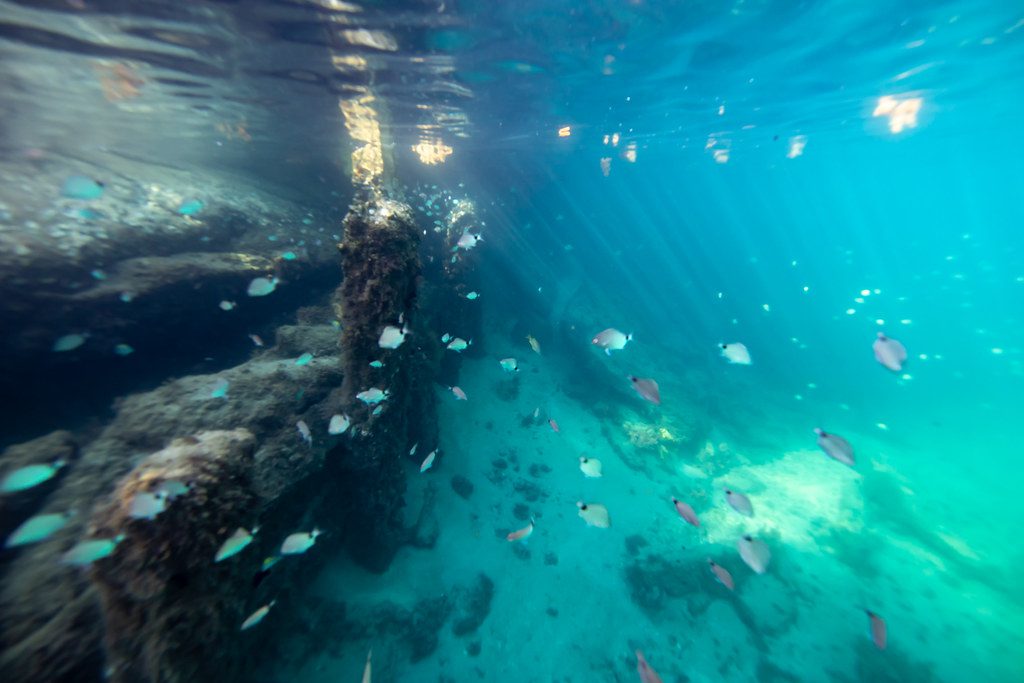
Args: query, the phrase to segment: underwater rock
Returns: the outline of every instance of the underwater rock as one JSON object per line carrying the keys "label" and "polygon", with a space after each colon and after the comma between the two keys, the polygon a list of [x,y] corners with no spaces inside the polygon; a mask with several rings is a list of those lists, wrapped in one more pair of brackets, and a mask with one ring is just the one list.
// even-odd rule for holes
{"label": "underwater rock", "polygon": [[456,599],[456,613],[452,628],[454,634],[460,637],[475,632],[482,624],[489,614],[495,589],[493,581],[485,574],[481,572],[471,586],[462,590],[460,595]]}
{"label": "underwater rock", "polygon": [[[168,447],[147,457],[123,478],[108,503],[95,511],[90,522],[90,534],[104,537],[122,533],[126,536],[108,560],[95,563],[91,578],[98,589],[104,617],[107,664],[113,681],[187,681],[231,677],[241,671],[244,654],[237,628],[245,613],[248,575],[256,561],[215,564],[210,561],[230,529],[251,525],[258,498],[251,487],[256,441],[250,431],[242,430],[205,432],[173,441]],[[151,491],[163,481],[191,482],[192,490],[168,503],[166,511],[152,520],[132,519],[129,513],[133,498],[140,492]],[[240,584],[244,590],[227,590],[228,586]]]}
{"label": "underwater rock", "polygon": [[423,549],[429,549],[434,547],[441,532],[441,525],[435,510],[437,488],[432,484],[426,488],[416,522],[407,532],[408,536],[407,541],[412,546]]}
{"label": "underwater rock", "polygon": [[329,325],[308,325],[283,325],[276,329],[274,346],[276,353],[285,357],[298,357],[305,353],[311,353],[316,358],[338,356],[338,342],[341,332]]}
{"label": "underwater rock", "polygon": [[[424,334],[417,320],[417,282],[420,272],[418,249],[421,234],[407,205],[392,200],[370,198],[354,202],[343,222],[344,234],[340,248],[345,279],[335,294],[335,308],[342,310],[342,338],[344,381],[331,398],[332,412],[352,415],[353,425],[349,443],[337,447],[345,452],[333,455],[354,485],[346,489],[352,518],[345,541],[352,557],[371,571],[384,572],[398,546],[409,537],[402,527],[401,512],[406,485],[401,461],[410,443],[437,444],[436,394],[434,390],[436,366],[423,351]],[[381,332],[387,325],[397,325],[400,318],[411,328],[412,339],[398,348],[382,351],[378,343]],[[357,394],[372,387],[387,389],[388,396],[379,415],[372,415],[374,408],[356,399]],[[380,370],[370,367],[371,360],[383,359],[386,365]]]}
{"label": "underwater rock", "polygon": [[439,641],[438,634],[451,613],[452,605],[448,598],[440,597],[420,601],[416,606],[411,615],[410,623],[406,626],[405,639],[411,650],[410,661],[415,663],[429,656],[437,649]]}
{"label": "underwater rock", "polygon": [[528,502],[536,502],[541,499],[545,499],[549,496],[546,491],[538,485],[524,478],[519,478],[514,481],[513,486],[516,493],[520,495]]}
{"label": "underwater rock", "polygon": [[[21,550],[11,561],[0,589],[0,670],[13,672],[4,682],[81,680],[100,679],[102,667],[101,633],[93,626],[102,618],[98,596],[87,574],[60,565],[59,556],[85,534],[94,502],[108,500],[118,481],[130,471],[139,454],[158,452],[175,439],[210,430],[245,428],[257,438],[248,487],[257,502],[247,509],[245,528],[258,521],[263,529],[248,552],[255,558],[269,554],[272,545],[304,523],[335,531],[345,516],[343,486],[359,485],[345,480],[336,462],[325,458],[325,420],[317,420],[318,408],[342,379],[337,362],[318,362],[296,367],[293,358],[277,358],[270,349],[246,363],[214,375],[195,375],[171,381],[152,391],[127,396],[114,403],[115,416],[94,441],[82,446],[78,460],[68,469],[47,501],[47,509],[80,512],[49,540]],[[244,566],[238,580],[194,585],[188,574],[177,573],[170,584],[176,590],[207,590],[209,599],[227,601],[240,620],[257,605],[247,605],[253,568],[240,563],[217,564],[225,574]],[[314,573],[325,552],[312,553],[300,563],[279,563],[260,588],[261,592]],[[183,499],[175,499],[156,520],[131,522],[130,527],[157,528],[172,517]],[[301,442],[295,430],[295,421],[306,413],[313,435],[313,446]],[[220,379],[229,382],[225,398],[211,398],[211,387]],[[317,545],[339,543],[341,534],[328,533]],[[220,531],[225,537],[241,523]],[[118,561],[120,551],[103,563]]]}
{"label": "underwater rock", "polygon": [[656,614],[665,607],[669,600],[686,599],[691,613],[705,609],[710,598],[700,582],[707,570],[704,559],[684,559],[676,563],[669,562],[659,555],[649,555],[638,559],[631,560],[626,566],[625,575],[631,597],[636,604],[650,614]]}
{"label": "underwater rock", "polygon": [[464,499],[468,499],[472,494],[474,490],[474,486],[470,480],[461,475],[454,475],[451,480],[451,487],[458,495]]}
{"label": "underwater rock", "polygon": [[[247,187],[238,175],[223,176],[196,167],[187,171],[131,160],[93,144],[87,160],[62,156],[57,150],[46,150],[45,161],[30,161],[8,154],[0,162],[0,205],[14,207],[9,225],[0,232],[0,328],[19,332],[0,336],[0,394],[20,397],[0,417],[0,431],[19,439],[61,426],[64,417],[94,413],[117,395],[186,371],[207,356],[223,357],[228,349],[246,349],[246,333],[310,297],[330,291],[341,276],[331,241],[310,239],[302,246],[288,245],[299,257],[286,262],[275,231],[315,217],[316,224],[327,225],[332,209],[313,217],[307,195],[300,205],[267,191],[266,182]],[[72,174],[105,182],[103,196],[86,202],[58,196],[61,183]],[[277,293],[259,302],[243,301],[248,270],[279,275],[284,283]],[[54,341],[70,333],[87,333],[87,342],[70,353],[51,352]],[[176,209],[190,196],[209,198],[203,211],[195,216],[180,216]],[[223,299],[239,301],[239,307],[227,315],[216,306]],[[113,351],[121,343],[129,344],[136,352],[126,359]],[[160,353],[160,363],[153,363],[153,353]]]}

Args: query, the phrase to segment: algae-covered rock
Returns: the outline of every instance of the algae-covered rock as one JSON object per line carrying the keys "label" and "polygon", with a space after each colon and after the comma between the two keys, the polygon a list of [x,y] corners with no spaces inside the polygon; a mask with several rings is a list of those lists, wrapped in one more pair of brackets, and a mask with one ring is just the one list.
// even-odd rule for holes
{"label": "algae-covered rock", "polygon": [[[114,417],[93,442],[84,445],[46,500],[47,511],[78,510],[78,514],[48,541],[23,549],[12,559],[0,584],[0,670],[11,673],[6,682],[99,680],[103,666],[101,635],[94,625],[104,616],[89,574],[60,564],[60,555],[84,537],[99,534],[97,526],[89,524],[94,505],[112,519],[116,514],[108,509],[114,490],[150,480],[161,470],[148,454],[188,449],[204,431],[246,429],[255,437],[256,443],[244,487],[253,501],[245,506],[244,522],[216,531],[225,538],[237,527],[260,523],[265,528],[254,544],[252,562],[228,565],[219,565],[222,576],[217,584],[204,574],[197,584],[188,572],[172,572],[169,586],[178,586],[186,597],[201,588],[228,606],[240,623],[243,603],[252,595],[250,580],[261,558],[301,524],[319,523],[322,528],[337,530],[340,476],[315,477],[327,466],[325,451],[339,439],[327,435],[321,404],[342,378],[336,355],[317,357],[307,365],[295,365],[295,358],[279,358],[270,350],[243,364],[216,374],[184,377],[147,392],[130,395],[116,402]],[[189,521],[177,518],[205,497],[201,490],[175,501],[154,522],[130,521],[127,546],[100,563],[120,562],[121,552],[129,552],[134,534],[148,533],[174,521],[186,529]],[[144,571],[160,580],[132,583],[134,592],[142,585],[158,586],[167,579],[166,570],[157,565],[169,558],[164,550],[148,556]],[[315,570],[319,556],[312,555],[303,562],[275,568],[275,575],[283,584],[299,572]],[[299,418],[308,422],[314,442],[306,445],[295,427]],[[319,330],[294,330],[295,341],[317,338]],[[211,564],[215,548],[206,541],[200,546]],[[225,396],[214,398],[211,392],[227,381]],[[322,543],[339,542],[339,533],[327,534]],[[203,502],[197,513],[203,520],[209,515]],[[53,443],[67,443],[67,438],[54,438]],[[133,469],[139,462],[147,463],[142,470]],[[234,664],[214,659],[232,670]],[[154,608],[148,604],[130,610]]]}
{"label": "algae-covered rock", "polygon": [[[241,670],[241,659],[236,635],[246,602],[234,591],[225,590],[225,584],[244,582],[253,565],[243,563],[213,564],[213,557],[223,540],[239,526],[251,526],[258,499],[251,488],[256,440],[246,429],[229,431],[200,432],[193,437],[177,439],[166,448],[147,457],[120,481],[109,502],[95,511],[89,524],[91,535],[103,537],[123,533],[125,538],[111,557],[95,564],[92,576],[99,593],[103,612],[108,669],[113,681],[178,681],[209,680]],[[155,519],[133,519],[130,514],[133,499],[138,494],[152,491],[167,481],[187,482],[192,490],[173,499]]]}
{"label": "algae-covered rock", "polygon": [[[336,295],[343,318],[342,338],[344,381],[330,402],[335,412],[353,416],[352,439],[337,458],[352,481],[373,482],[348,489],[351,517],[347,542],[354,559],[376,571],[383,571],[405,536],[400,516],[406,484],[400,460],[414,442],[426,450],[437,445],[436,397],[434,390],[434,364],[428,360],[423,347],[428,335],[418,326],[417,292],[420,264],[417,249],[421,234],[407,205],[387,199],[373,199],[354,204],[344,222],[344,237],[341,249],[345,278]],[[407,326],[412,330],[403,343],[395,349],[382,349],[378,344],[382,330],[388,326]],[[388,391],[387,399],[375,405],[358,400],[357,395],[372,388]],[[369,362],[380,359],[386,364],[381,369],[371,367]]]}

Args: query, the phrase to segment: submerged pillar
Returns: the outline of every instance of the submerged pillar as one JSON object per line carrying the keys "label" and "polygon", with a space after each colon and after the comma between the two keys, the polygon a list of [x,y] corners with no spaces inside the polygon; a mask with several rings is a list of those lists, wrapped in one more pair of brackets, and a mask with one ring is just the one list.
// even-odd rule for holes
{"label": "submerged pillar", "polygon": [[[335,296],[335,307],[341,309],[344,382],[332,401],[333,409],[351,416],[350,438],[340,448],[341,468],[351,476],[345,476],[346,544],[355,560],[373,571],[384,571],[398,546],[408,538],[401,519],[405,486],[402,458],[415,442],[436,443],[436,401],[432,388],[434,369],[424,354],[416,323],[417,286],[420,275],[418,249],[421,231],[415,225],[411,208],[403,203],[372,195],[354,202],[344,221],[341,249],[344,279]],[[395,349],[380,348],[380,335],[386,326],[407,327],[411,330],[403,343]],[[363,393],[375,391],[386,392],[386,398],[377,401]]]}

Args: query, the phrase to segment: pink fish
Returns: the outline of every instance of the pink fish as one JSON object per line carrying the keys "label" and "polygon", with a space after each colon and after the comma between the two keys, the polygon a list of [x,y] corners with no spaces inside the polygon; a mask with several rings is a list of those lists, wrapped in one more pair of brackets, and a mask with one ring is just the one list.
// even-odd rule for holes
{"label": "pink fish", "polygon": [[748,497],[741,493],[728,489],[724,489],[724,493],[727,501],[732,508],[742,515],[750,517],[754,515],[752,504]]}
{"label": "pink fish", "polygon": [[730,591],[734,591],[734,581],[730,573],[726,569],[709,558],[708,563],[710,569],[717,580]]}
{"label": "pink fish", "polygon": [[641,683],[662,683],[662,679],[658,674],[648,663],[640,650],[636,650],[635,653],[637,660],[637,671],[640,677]]}
{"label": "pink fish", "polygon": [[265,345],[264,342],[260,336],[255,334],[248,334],[249,337],[255,346],[259,347],[263,347]]}
{"label": "pink fish", "polygon": [[700,527],[700,522],[693,508],[688,504],[673,497],[671,498],[679,515],[688,523],[695,527]]}
{"label": "pink fish", "polygon": [[880,650],[885,650],[887,645],[887,627],[885,622],[880,616],[869,610],[864,610],[869,618],[870,636],[875,646]]}
{"label": "pink fish", "polygon": [[633,387],[642,398],[656,405],[660,405],[661,401],[658,385],[656,381],[652,379],[641,379],[634,376],[628,376],[631,382]]}
{"label": "pink fish", "polygon": [[907,360],[907,353],[905,348],[900,342],[886,337],[884,333],[879,332],[873,345],[873,349],[876,360],[885,367],[894,372],[898,372],[902,370],[902,364]]}
{"label": "pink fish", "polygon": [[555,433],[559,433],[560,429],[558,423],[553,419],[549,419],[548,422],[551,428]]}
{"label": "pink fish", "polygon": [[467,400],[467,396],[461,388],[457,386],[454,386],[449,388],[455,396],[457,400]]}
{"label": "pink fish", "polygon": [[764,574],[767,570],[768,565],[771,559],[771,554],[767,545],[762,541],[747,535],[739,540],[737,546],[742,560],[757,574]]}
{"label": "pink fish", "polygon": [[830,457],[844,464],[852,467],[855,463],[853,450],[851,445],[845,439],[834,434],[830,434],[819,428],[815,428],[815,432],[818,436],[817,443],[822,450]]}
{"label": "pink fish", "polygon": [[506,537],[508,542],[514,542],[527,539],[534,532],[535,522],[532,517],[529,525],[518,530],[509,533]]}

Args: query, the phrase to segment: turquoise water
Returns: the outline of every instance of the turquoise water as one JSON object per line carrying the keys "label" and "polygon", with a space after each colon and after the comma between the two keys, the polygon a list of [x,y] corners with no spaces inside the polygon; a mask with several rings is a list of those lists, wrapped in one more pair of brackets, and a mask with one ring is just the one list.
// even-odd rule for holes
{"label": "turquoise water", "polygon": [[[289,219],[254,220],[227,252],[270,250],[298,266],[335,258],[342,217],[362,185],[351,154],[360,141],[339,102],[369,93],[384,155],[386,193],[411,205],[424,236],[422,293],[442,285],[431,250],[439,196],[472,200],[484,240],[468,253],[467,281],[447,284],[481,296],[441,313],[422,295],[407,347],[422,348],[420,321],[444,319],[452,335],[477,336],[461,357],[440,349],[436,382],[438,454],[432,468],[419,472],[428,447],[394,454],[408,490],[394,503],[405,525],[433,526],[432,543],[404,543],[382,571],[370,572],[330,537],[346,520],[302,518],[329,529],[294,584],[245,588],[245,614],[278,599],[251,641],[231,640],[249,663],[239,681],[358,681],[370,649],[377,681],[633,681],[638,649],[664,681],[790,681],[1011,682],[1024,678],[1024,591],[1019,582],[1024,479],[1016,430],[1024,411],[1024,252],[1022,245],[1024,11],[1012,3],[664,2],[255,3],[251,6],[86,3],[1,3],[0,47],[7,59],[0,134],[11,159],[59,159],[36,177],[11,166],[2,237],[58,249],[77,239],[21,220],[37,191],[53,203],[66,176],[76,179],[71,198],[125,202],[124,223],[156,206],[193,228],[227,203],[250,218],[287,199]],[[281,326],[314,319],[342,275],[334,270],[308,280],[284,276],[268,298],[288,303],[254,313],[244,290],[203,288],[201,273],[175,304],[141,318],[147,334],[129,339],[130,370],[82,355],[4,383],[6,446],[62,427],[92,439],[114,398],[190,374],[213,387],[213,375],[262,354]],[[273,455],[334,454],[324,443],[325,420],[298,412],[302,389],[278,411],[289,435],[307,418],[314,437]],[[872,345],[880,331],[906,345],[906,366],[893,373],[874,360]],[[826,457],[816,445],[816,426],[846,438],[857,455],[853,468]],[[74,163],[109,154],[149,165],[94,178]],[[747,534],[764,541],[772,554],[766,572],[757,575],[742,559],[736,545]],[[86,354],[120,313],[104,312],[65,331],[84,334]],[[624,349],[605,356],[590,340],[610,326],[634,336]],[[10,348],[50,359],[53,338],[27,334]],[[662,403],[653,406],[630,388],[629,375],[657,380]],[[606,506],[611,527],[588,526],[576,505]],[[165,243],[141,238],[122,258],[165,255]],[[751,365],[729,364],[719,345],[738,342],[750,349]],[[727,505],[726,487],[749,495],[755,514],[745,517]],[[872,642],[866,609],[885,619],[886,648]],[[414,144],[451,146],[444,163],[427,163]],[[305,372],[329,361],[318,350],[290,355]],[[691,504],[702,525],[688,526],[673,507],[672,496]],[[68,273],[116,267],[91,256],[67,265]],[[26,379],[32,375],[78,388],[50,395]],[[260,401],[235,380],[217,399]],[[732,573],[735,591],[714,580],[708,558]],[[209,245],[190,233],[175,250],[206,253]],[[600,460],[602,477],[585,478],[579,457]],[[87,88],[56,78],[66,60]],[[118,194],[118,177],[137,184],[129,199]],[[533,533],[520,542],[505,538],[533,521]],[[180,308],[195,327],[170,325]],[[520,370],[508,375],[498,362],[511,356]],[[25,29],[47,25],[65,41]],[[190,296],[203,301],[203,317],[189,311]],[[135,434],[133,459],[150,444]]]}

